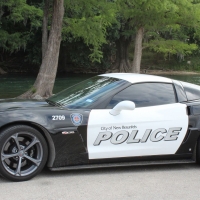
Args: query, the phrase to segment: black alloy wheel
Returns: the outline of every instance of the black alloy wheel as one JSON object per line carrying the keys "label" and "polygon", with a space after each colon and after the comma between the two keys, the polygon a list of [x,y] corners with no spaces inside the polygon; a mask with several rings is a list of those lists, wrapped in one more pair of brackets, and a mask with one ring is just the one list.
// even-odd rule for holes
{"label": "black alloy wheel", "polygon": [[5,130],[0,133],[0,151],[1,155],[0,164],[0,174],[4,177],[9,179],[13,181],[25,181],[30,179],[37,175],[43,168],[46,163],[47,159],[48,150],[47,149],[47,145],[45,140],[41,133],[35,129],[31,127],[23,125],[16,125]]}

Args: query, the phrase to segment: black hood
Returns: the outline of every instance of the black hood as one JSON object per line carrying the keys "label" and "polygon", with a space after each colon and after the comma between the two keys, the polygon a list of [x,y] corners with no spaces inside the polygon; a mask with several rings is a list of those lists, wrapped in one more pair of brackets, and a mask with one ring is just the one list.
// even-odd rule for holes
{"label": "black hood", "polygon": [[50,106],[46,101],[42,100],[30,100],[14,99],[6,99],[4,100],[0,100],[0,112],[3,111],[10,110],[25,109],[32,108],[36,109],[34,108],[48,107]]}

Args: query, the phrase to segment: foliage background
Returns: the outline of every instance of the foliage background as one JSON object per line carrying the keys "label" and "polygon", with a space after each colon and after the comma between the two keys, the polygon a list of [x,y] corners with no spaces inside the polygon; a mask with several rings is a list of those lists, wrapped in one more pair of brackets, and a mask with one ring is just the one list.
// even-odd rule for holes
{"label": "foliage background", "polygon": [[[144,48],[141,67],[146,69],[194,70],[200,72],[200,60],[199,56],[200,50],[200,32],[199,21],[192,20],[198,18],[200,12],[199,1],[183,0],[176,1],[182,6],[181,12],[185,17],[181,19],[176,16],[170,16],[177,19],[179,23],[172,21],[169,23],[158,20],[162,16],[166,9],[170,8],[170,12],[179,8],[172,4],[174,1],[167,0],[163,1],[156,0],[140,1],[134,0],[130,1],[120,0],[101,1],[91,0],[87,1],[81,0],[65,0],[65,14],[63,26],[63,39],[61,43],[58,72],[91,73],[97,72],[100,73],[110,70],[115,59],[116,53],[116,47],[115,42],[122,35],[126,37],[132,37],[132,41],[129,49],[129,60],[133,61],[134,43],[134,38],[138,26],[144,22],[146,27],[143,43]],[[33,72],[37,73],[41,63],[42,27],[42,22],[44,2],[41,0],[2,0],[0,3],[0,67],[8,72]],[[195,6],[195,10],[186,9],[191,3]],[[154,8],[149,12],[144,12],[142,5],[146,9]],[[124,26],[128,19],[129,24],[128,29]],[[138,12],[134,11],[136,5],[139,7]],[[127,4],[128,1],[133,7]]]}

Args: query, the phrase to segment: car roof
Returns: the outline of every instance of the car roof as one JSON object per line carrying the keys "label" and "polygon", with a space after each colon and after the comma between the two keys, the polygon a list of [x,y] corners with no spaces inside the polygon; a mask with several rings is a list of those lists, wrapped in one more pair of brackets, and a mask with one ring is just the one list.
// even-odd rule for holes
{"label": "car roof", "polygon": [[157,82],[172,83],[172,80],[171,79],[159,76],[150,75],[144,74],[128,73],[110,73],[106,74],[102,74],[98,76],[104,76],[109,77],[116,78],[120,79],[125,80],[131,83],[150,82]]}

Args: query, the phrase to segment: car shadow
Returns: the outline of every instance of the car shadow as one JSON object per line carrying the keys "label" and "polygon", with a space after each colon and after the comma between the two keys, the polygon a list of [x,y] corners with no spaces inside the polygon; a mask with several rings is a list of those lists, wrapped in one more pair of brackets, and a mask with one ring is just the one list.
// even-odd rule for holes
{"label": "car shadow", "polygon": [[[197,169],[197,171],[200,167],[200,166],[196,164],[165,164],[161,165],[157,165],[135,166],[119,167],[105,168],[85,169],[77,170],[55,171],[51,171],[47,168],[43,169],[43,171],[30,181],[38,179],[47,178],[71,177],[82,176],[91,176],[108,175],[106,174],[113,175],[122,173],[124,174],[137,173],[156,172],[165,172],[184,171],[188,171]],[[5,183],[9,183],[12,181],[7,180],[0,176],[0,184]]]}
{"label": "car shadow", "polygon": [[50,171],[48,168],[44,169],[42,173],[48,175],[46,176],[51,176],[51,174],[54,174],[56,176],[62,176],[67,175],[67,176],[71,175],[75,176],[74,175],[84,174],[90,175],[111,173],[114,174],[119,174],[120,172],[127,173],[142,173],[145,171],[149,171],[154,172],[154,171],[158,172],[158,171],[162,172],[166,171],[187,170],[195,169],[200,167],[199,165],[195,164],[191,163],[193,164],[171,164],[155,165],[137,166],[117,167],[99,168],[87,169],[75,170],[57,171]]}

